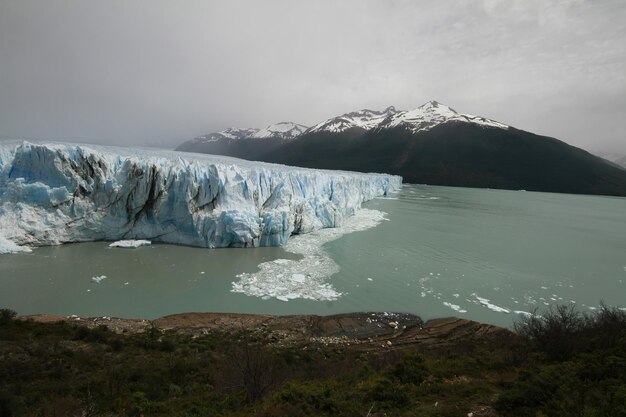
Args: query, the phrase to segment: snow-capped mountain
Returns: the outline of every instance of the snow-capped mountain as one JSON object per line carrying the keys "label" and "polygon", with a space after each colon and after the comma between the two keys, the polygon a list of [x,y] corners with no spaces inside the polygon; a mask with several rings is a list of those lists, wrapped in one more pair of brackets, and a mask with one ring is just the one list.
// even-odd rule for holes
{"label": "snow-capped mountain", "polygon": [[290,140],[269,136],[261,140],[256,139],[263,131],[257,130],[241,140],[223,139],[212,142],[196,143],[189,141],[179,146],[177,150],[225,155],[246,159],[306,167],[368,172],[385,172],[402,176],[409,183],[474,187],[626,196],[626,171],[618,166],[618,162],[611,163],[558,140],[524,131],[491,119],[458,112],[450,107],[435,101],[430,101],[412,110],[399,110],[391,106],[381,111],[364,110],[348,113],[322,121]]}
{"label": "snow-capped mountain", "polygon": [[[510,126],[489,119],[468,114],[462,114],[447,106],[436,101],[430,101],[415,109],[411,110],[398,110],[392,105],[381,111],[365,109],[348,113],[325,120],[309,128],[303,125],[291,122],[282,122],[270,125],[263,129],[251,128],[238,128],[232,127],[222,131],[201,136],[195,138],[190,142],[195,145],[223,140],[260,139],[275,138],[289,140],[295,139],[305,134],[325,132],[340,133],[355,128],[361,129],[366,131],[388,129],[403,127],[413,132],[417,132],[430,129],[440,124],[453,121],[471,123],[479,125],[506,129]],[[177,150],[191,150],[189,144],[183,144]]]}
{"label": "snow-capped mountain", "polygon": [[366,130],[370,130],[378,126],[389,117],[397,113],[395,107],[391,106],[382,111],[375,111],[366,109],[349,113],[326,120],[310,128],[306,133],[313,133],[326,131],[334,133],[339,133],[352,128],[360,128]]}
{"label": "snow-capped mountain", "polygon": [[218,132],[208,134],[194,138],[193,141],[197,143],[209,142],[213,142],[225,139],[234,140],[248,138],[259,132],[259,129],[253,128],[238,128],[232,127],[225,130]]}
{"label": "snow-capped mountain", "polygon": [[263,129],[258,130],[250,137],[252,138],[261,139],[271,137],[279,138],[284,139],[293,139],[299,136],[305,132],[309,128],[303,125],[291,122],[281,122],[269,126]]}
{"label": "snow-capped mountain", "polygon": [[309,128],[303,125],[291,122],[281,122],[270,125],[262,129],[254,128],[240,128],[232,127],[222,131],[208,134],[194,138],[192,142],[199,143],[213,142],[221,140],[261,139],[270,138],[293,139],[299,136]]}
{"label": "snow-capped mountain", "polygon": [[480,125],[506,129],[510,126],[478,116],[458,113],[453,109],[436,101],[430,101],[415,109],[411,110],[397,110],[392,106],[382,111],[363,110],[349,113],[323,121],[309,129],[306,133],[328,132],[335,133],[340,133],[352,128],[359,128],[367,131],[389,129],[403,127],[415,133],[416,132],[430,129],[440,124],[453,121],[471,123]]}
{"label": "snow-capped mountain", "polygon": [[407,111],[399,111],[381,122],[377,127],[379,129],[389,129],[397,127],[403,127],[414,132],[430,129],[443,123],[454,121],[472,123],[480,125],[508,129],[509,126],[492,120],[477,116],[466,114],[460,114],[453,109],[436,101],[430,101],[416,109]]}

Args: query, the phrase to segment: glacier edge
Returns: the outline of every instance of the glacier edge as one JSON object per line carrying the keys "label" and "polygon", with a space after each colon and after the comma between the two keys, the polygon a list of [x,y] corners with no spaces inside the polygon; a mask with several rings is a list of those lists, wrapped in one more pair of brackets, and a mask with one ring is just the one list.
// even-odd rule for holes
{"label": "glacier edge", "polygon": [[166,151],[57,143],[0,142],[0,253],[24,251],[30,246],[42,246],[81,241],[139,239],[201,247],[247,247],[284,245],[292,234],[301,234],[324,228],[341,226],[345,218],[354,214],[365,201],[388,194],[401,186],[401,177],[390,175],[318,170],[284,166],[217,156]]}

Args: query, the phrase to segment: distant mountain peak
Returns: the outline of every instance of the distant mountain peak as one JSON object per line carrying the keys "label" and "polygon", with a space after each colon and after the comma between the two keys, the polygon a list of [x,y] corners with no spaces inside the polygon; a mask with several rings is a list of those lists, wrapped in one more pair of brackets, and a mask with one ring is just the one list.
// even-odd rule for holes
{"label": "distant mountain peak", "polygon": [[435,100],[431,100],[412,110],[397,110],[394,106],[390,106],[380,111],[376,110],[364,109],[343,114],[323,121],[310,128],[303,125],[291,122],[281,122],[270,125],[262,129],[250,128],[229,128],[222,131],[193,138],[193,143],[203,143],[224,140],[253,139],[275,138],[289,140],[294,139],[306,133],[328,132],[333,133],[340,133],[353,128],[367,131],[400,128],[404,128],[414,133],[430,129],[440,124],[452,121],[479,124],[477,125],[509,129],[507,125],[482,117],[459,113],[450,107]]}
{"label": "distant mountain peak", "polygon": [[394,106],[389,106],[384,110],[380,111],[365,109],[344,114],[324,121],[312,127],[307,133],[326,131],[337,133],[342,132],[351,128],[360,128],[366,130],[372,129],[379,125],[384,120],[397,112]]}
{"label": "distant mountain peak", "polygon": [[402,127],[415,133],[419,131],[428,130],[440,124],[450,122],[462,122],[478,124],[478,125],[508,129],[509,126],[486,118],[465,114],[461,114],[450,107],[437,101],[431,100],[413,110],[399,111],[376,127],[378,129],[388,129]]}
{"label": "distant mountain peak", "polygon": [[358,128],[366,130],[377,130],[401,127],[416,132],[430,129],[442,123],[452,121],[472,123],[491,127],[508,128],[508,126],[492,120],[472,115],[460,114],[450,107],[435,100],[431,100],[412,110],[397,110],[393,105],[382,111],[377,111],[366,109],[348,113],[326,120],[312,127],[307,133],[322,132],[340,133],[352,128]]}
{"label": "distant mountain peak", "polygon": [[258,130],[255,134],[250,137],[255,138],[259,138],[276,137],[284,139],[292,139],[299,136],[306,131],[309,127],[303,125],[291,122],[278,122],[280,123],[273,124],[263,129]]}
{"label": "distant mountain peak", "polygon": [[428,110],[429,109],[437,109],[450,112],[457,113],[455,110],[448,106],[444,104],[434,100],[431,100],[418,107],[418,109]]}
{"label": "distant mountain peak", "polygon": [[241,128],[231,127],[221,131],[208,134],[196,137],[192,141],[196,143],[208,142],[212,142],[217,141],[223,139],[240,139],[252,136],[259,131],[259,129],[251,128]]}
{"label": "distant mountain peak", "polygon": [[301,134],[309,128],[303,125],[291,122],[281,122],[270,125],[263,129],[253,128],[243,128],[231,127],[222,131],[199,136],[193,139],[193,143],[200,143],[213,142],[225,139],[234,140],[253,138],[256,139],[270,138],[293,139]]}

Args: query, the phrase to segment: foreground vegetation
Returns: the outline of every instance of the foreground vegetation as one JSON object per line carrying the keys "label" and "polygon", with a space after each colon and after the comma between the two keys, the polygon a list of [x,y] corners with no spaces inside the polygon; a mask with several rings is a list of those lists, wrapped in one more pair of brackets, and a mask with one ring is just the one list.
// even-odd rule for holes
{"label": "foreground vegetation", "polygon": [[559,306],[540,317],[529,317],[516,324],[519,337],[505,340],[454,341],[435,349],[413,346],[371,349],[358,349],[348,346],[327,347],[314,345],[279,347],[263,332],[216,333],[199,336],[164,333],[154,328],[144,333],[123,335],[112,332],[105,326],[89,329],[69,322],[41,323],[16,319],[11,310],[2,310],[0,316],[0,417],[13,416],[365,416],[475,416],[626,416],[626,312],[604,306],[592,315],[581,314],[569,306]]}

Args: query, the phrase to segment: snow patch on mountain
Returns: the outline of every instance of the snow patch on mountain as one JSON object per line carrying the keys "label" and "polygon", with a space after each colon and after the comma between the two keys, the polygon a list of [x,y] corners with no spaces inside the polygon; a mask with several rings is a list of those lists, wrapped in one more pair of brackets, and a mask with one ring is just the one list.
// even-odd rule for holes
{"label": "snow patch on mountain", "polygon": [[367,174],[297,168],[208,155],[164,151],[55,143],[1,142],[0,150],[0,252],[14,252],[32,246],[54,245],[69,242],[104,240],[110,241],[140,239],[202,247],[239,247],[284,245],[291,235],[340,226],[360,208],[362,202],[387,194],[401,186],[401,177],[381,174]]}
{"label": "snow patch on mountain", "polygon": [[335,133],[339,133],[352,128],[360,128],[366,130],[370,130],[378,126],[389,117],[397,113],[396,109],[392,105],[383,111],[375,111],[366,109],[349,113],[330,119],[324,121],[316,125],[309,129],[308,133],[327,131]]}
{"label": "snow patch on mountain", "polygon": [[430,101],[413,110],[397,110],[393,105],[381,111],[365,109],[345,114],[325,120],[309,128],[303,125],[291,122],[282,122],[271,125],[263,129],[249,128],[230,128],[223,131],[193,138],[192,143],[204,143],[225,140],[278,138],[289,140],[294,139],[304,134],[323,132],[340,133],[350,129],[357,128],[367,131],[389,129],[400,127],[406,128],[414,133],[431,129],[440,124],[454,121],[459,122],[471,123],[483,126],[509,129],[508,125],[482,117],[468,114],[462,114],[447,106],[435,101]]}
{"label": "snow patch on mountain", "polygon": [[415,133],[421,131],[430,129],[440,124],[453,121],[473,123],[478,125],[502,128],[506,130],[509,126],[492,120],[477,116],[466,114],[459,114],[453,109],[447,106],[434,101],[430,101],[416,109],[408,111],[401,111],[392,116],[376,127],[379,129],[388,129],[400,126],[404,127]]}
{"label": "snow patch on mountain", "polygon": [[282,122],[275,124],[271,125],[254,133],[251,137],[261,139],[270,137],[286,139],[293,139],[299,136],[309,128],[306,126],[291,122]]}
{"label": "snow patch on mountain", "polygon": [[360,128],[366,130],[381,130],[402,127],[408,129],[414,133],[431,129],[440,124],[453,121],[479,124],[477,125],[509,129],[507,125],[485,118],[467,114],[461,114],[449,107],[433,100],[413,110],[399,111],[392,106],[380,112],[369,110],[363,110],[347,114],[324,121],[312,127],[307,133],[328,131],[334,133],[342,132],[351,128]]}
{"label": "snow patch on mountain", "polygon": [[222,131],[197,137],[192,140],[192,143],[201,143],[214,142],[222,140],[260,139],[269,138],[278,138],[287,140],[296,138],[309,128],[303,125],[291,122],[282,122],[270,125],[263,129],[251,128],[237,128],[233,127]]}
{"label": "snow patch on mountain", "polygon": [[220,140],[229,139],[234,140],[248,138],[259,132],[259,129],[253,128],[237,128],[233,127],[222,131],[205,135],[203,136],[199,136],[193,139],[193,143],[204,142],[212,142]]}

